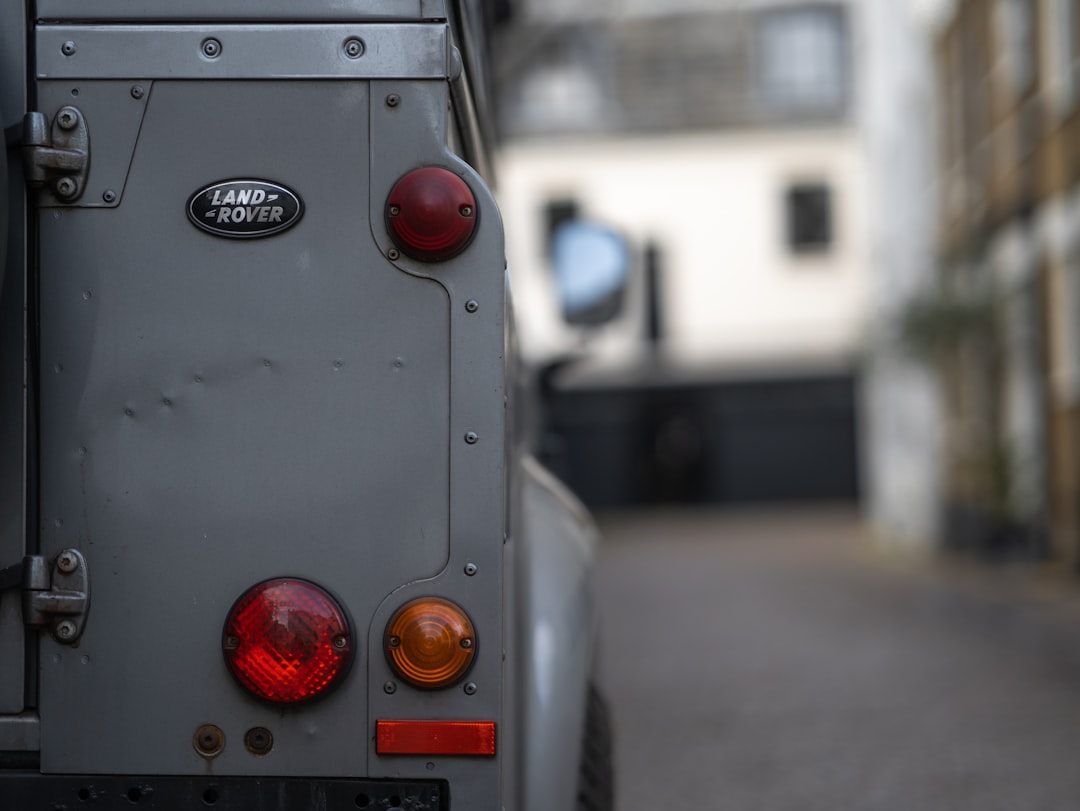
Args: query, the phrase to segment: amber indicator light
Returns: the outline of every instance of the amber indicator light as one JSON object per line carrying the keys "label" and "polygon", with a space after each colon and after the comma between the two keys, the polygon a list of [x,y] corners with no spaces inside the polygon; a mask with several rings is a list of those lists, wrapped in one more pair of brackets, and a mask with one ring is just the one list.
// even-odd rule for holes
{"label": "amber indicator light", "polygon": [[476,653],[476,635],[468,615],[455,603],[441,598],[426,597],[413,600],[401,607],[393,616],[388,624],[384,640],[384,646],[389,664],[399,677],[413,686],[426,689],[436,689],[450,686],[460,680],[470,668]]}
{"label": "amber indicator light", "polygon": [[310,700],[325,692],[342,676],[348,663],[351,645],[349,627],[343,610],[326,591],[312,583],[300,579],[280,578],[258,584],[244,594],[230,610],[223,632],[223,650],[228,667],[239,683],[257,697],[275,703],[292,704]]}
{"label": "amber indicator light", "polygon": [[494,756],[496,752],[496,724],[492,721],[437,721],[415,720],[378,720],[376,748],[379,755],[441,755]]}

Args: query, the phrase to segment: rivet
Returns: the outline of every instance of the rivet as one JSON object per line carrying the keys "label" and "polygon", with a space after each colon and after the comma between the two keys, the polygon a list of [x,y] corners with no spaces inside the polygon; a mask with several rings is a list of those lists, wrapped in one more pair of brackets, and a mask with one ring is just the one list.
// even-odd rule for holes
{"label": "rivet", "polygon": [[133,85],[130,90],[130,94],[132,98],[138,100],[142,99],[145,94],[145,89],[140,85]]}
{"label": "rivet", "polygon": [[478,689],[477,685],[473,682],[469,682],[464,685],[464,691],[466,695],[475,695]]}
{"label": "rivet", "polygon": [[107,203],[112,203],[116,201],[117,196],[115,191],[111,190],[107,190],[102,194],[103,200]]}
{"label": "rivet", "polygon": [[385,98],[386,105],[393,108],[399,105],[401,100],[399,94],[390,94]]}
{"label": "rivet", "polygon": [[464,570],[465,574],[470,577],[476,575],[478,571],[478,566],[474,563],[470,562],[465,565]]}
{"label": "rivet", "polygon": [[222,47],[220,41],[214,38],[207,38],[202,42],[201,49],[204,56],[211,59],[214,59],[221,55]]}
{"label": "rivet", "polygon": [[389,695],[395,693],[397,688],[395,683],[392,681],[387,681],[383,686],[384,692]]}
{"label": "rivet", "polygon": [[61,51],[64,56],[73,56],[77,51],[77,46],[75,42],[70,40],[64,42],[61,46]]}
{"label": "rivet", "polygon": [[479,310],[479,305],[478,301],[474,299],[471,299],[466,302],[465,307],[466,311],[470,313],[475,313]]}
{"label": "rivet", "polygon": [[357,59],[363,55],[365,51],[365,46],[362,40],[353,36],[344,42],[343,49],[346,56],[351,59]]}
{"label": "rivet", "polygon": [[477,433],[473,431],[468,431],[465,435],[465,443],[472,445],[478,443],[479,437]]}

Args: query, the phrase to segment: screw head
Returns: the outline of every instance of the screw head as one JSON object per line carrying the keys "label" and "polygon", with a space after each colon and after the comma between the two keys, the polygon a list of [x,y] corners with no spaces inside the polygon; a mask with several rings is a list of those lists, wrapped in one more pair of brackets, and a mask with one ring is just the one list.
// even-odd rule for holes
{"label": "screw head", "polygon": [[194,747],[201,755],[208,756],[212,756],[217,754],[224,748],[224,734],[220,728],[211,724],[206,724],[198,728],[195,733],[193,740]]}
{"label": "screw head", "polygon": [[465,435],[465,443],[472,445],[478,443],[479,437],[477,433],[473,431],[468,431]]}
{"label": "screw head", "polygon": [[343,49],[346,56],[351,59],[358,59],[365,53],[365,45],[361,39],[354,37],[346,40],[343,45]]}
{"label": "screw head", "polygon": [[247,731],[245,738],[245,745],[249,752],[255,755],[264,755],[270,752],[273,746],[273,737],[271,732],[267,729],[263,727],[256,727]]}
{"label": "screw head", "polygon": [[56,563],[57,567],[62,573],[69,574],[74,572],[78,567],[78,556],[71,550],[65,550],[58,555]]}
{"label": "screw head", "polygon": [[63,199],[70,199],[76,194],[78,187],[74,179],[67,177],[59,179],[54,186],[54,190],[57,196]]}
{"label": "screw head", "polygon": [[466,695],[475,695],[478,690],[478,686],[473,682],[469,682],[465,684],[463,689]]}
{"label": "screw head", "polygon": [[399,94],[389,94],[385,100],[386,105],[393,108],[399,105],[401,100]]}
{"label": "screw head", "polygon": [[464,217],[469,217],[473,216],[473,207],[466,205],[460,206],[459,213]]}
{"label": "screw head", "polygon": [[390,249],[387,253],[387,257],[392,261],[397,261],[400,257],[400,252],[396,249]]}
{"label": "screw head", "polygon": [[61,51],[64,56],[73,56],[77,51],[77,46],[75,42],[70,40],[64,42],[61,46]]}
{"label": "screw head", "polygon": [[115,191],[111,190],[106,190],[102,195],[104,202],[109,203],[113,203],[117,198]]}
{"label": "screw head", "polygon": [[389,695],[394,694],[397,688],[395,683],[392,681],[386,681],[383,686],[384,692]]}
{"label": "screw head", "polygon": [[333,638],[332,643],[333,647],[339,650],[346,648],[348,644],[348,638],[342,635],[338,635]]}
{"label": "screw head", "polygon": [[79,119],[79,115],[77,111],[70,107],[66,107],[61,109],[57,115],[57,122],[61,129],[66,130],[71,130],[75,128]]}
{"label": "screw head", "polygon": [[478,566],[474,563],[470,562],[465,565],[464,570],[465,574],[470,577],[476,575],[478,571]]}
{"label": "screw head", "polygon": [[133,85],[130,91],[132,98],[138,100],[143,98],[145,94],[145,89],[140,85]]}
{"label": "screw head", "polygon": [[217,58],[222,53],[222,47],[220,41],[214,38],[206,38],[201,45],[201,50],[204,56],[211,59]]}
{"label": "screw head", "polygon": [[461,648],[467,650],[473,648],[473,639],[465,637],[461,640],[460,645]]}
{"label": "screw head", "polygon": [[389,637],[388,643],[391,648],[397,648],[400,646],[401,642],[400,638],[395,636]]}
{"label": "screw head", "polygon": [[57,639],[63,642],[68,641],[74,638],[78,631],[78,627],[74,621],[68,620],[61,620],[55,627],[55,634]]}
{"label": "screw head", "polygon": [[471,299],[466,302],[465,307],[466,311],[470,313],[475,313],[479,310],[479,305],[478,301],[474,299]]}

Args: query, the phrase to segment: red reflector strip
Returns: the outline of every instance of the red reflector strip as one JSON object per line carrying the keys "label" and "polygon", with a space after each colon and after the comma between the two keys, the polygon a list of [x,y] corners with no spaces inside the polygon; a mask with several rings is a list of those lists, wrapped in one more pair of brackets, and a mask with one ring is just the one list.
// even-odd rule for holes
{"label": "red reflector strip", "polygon": [[495,721],[431,721],[409,720],[378,720],[377,725],[377,753],[383,755],[391,754],[408,755],[451,755],[494,756],[496,752]]}

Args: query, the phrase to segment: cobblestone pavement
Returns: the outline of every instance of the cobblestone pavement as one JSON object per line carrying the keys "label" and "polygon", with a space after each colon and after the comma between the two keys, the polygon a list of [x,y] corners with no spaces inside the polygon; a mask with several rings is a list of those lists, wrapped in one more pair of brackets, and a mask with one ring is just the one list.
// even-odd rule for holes
{"label": "cobblestone pavement", "polygon": [[1078,811],[1080,807],[1080,598],[1066,589],[1063,597],[1015,586],[1013,575],[934,565],[900,565],[873,553],[855,515],[839,510],[745,514],[674,512],[605,514],[598,594],[604,615],[603,674],[615,721],[620,811],[663,809],[729,809],[740,811],[903,809],[909,811]]}

